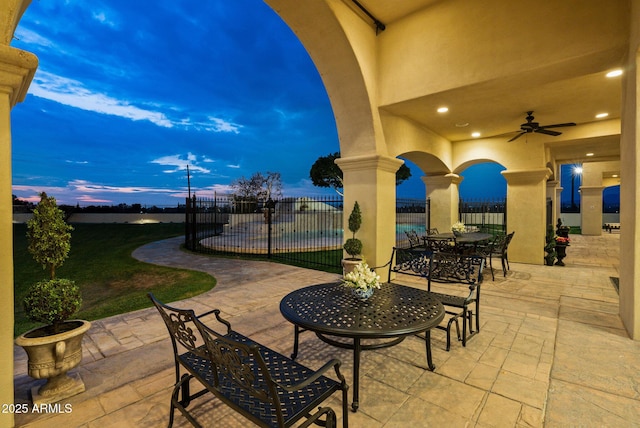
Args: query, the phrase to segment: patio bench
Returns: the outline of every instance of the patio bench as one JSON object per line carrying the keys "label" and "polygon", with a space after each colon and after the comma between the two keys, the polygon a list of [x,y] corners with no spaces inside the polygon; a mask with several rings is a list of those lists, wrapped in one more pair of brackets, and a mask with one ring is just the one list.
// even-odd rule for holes
{"label": "patio bench", "polygon": [[[149,292],[149,297],[160,313],[169,332],[174,352],[176,382],[172,391],[169,427],[173,425],[175,408],[179,410],[193,426],[202,427],[187,409],[193,399],[210,394],[260,427],[289,427],[306,418],[300,427],[306,427],[314,423],[322,426],[335,427],[337,417],[332,408],[320,405],[337,391],[342,391],[343,428],[348,428],[347,392],[348,388],[344,377],[339,370],[341,362],[335,358],[329,361],[316,371],[310,369],[231,329],[230,323],[222,318],[218,308],[198,317],[193,310],[170,307],[162,303]],[[199,318],[212,313],[225,333],[220,333],[201,322]],[[204,388],[192,394],[190,381],[195,379]],[[339,381],[324,376],[332,367]]]}
{"label": "patio bench", "polygon": [[[450,351],[451,341],[451,328],[455,323],[457,338],[466,347],[467,340],[479,332],[480,328],[479,317],[480,295],[480,288],[483,278],[482,274],[485,264],[485,257],[478,255],[464,255],[447,252],[434,252],[427,250],[406,249],[394,247],[390,261],[383,267],[388,266],[388,281],[392,282],[392,273],[421,277],[426,279],[428,283],[428,291],[436,297],[445,307],[445,312],[449,317],[447,325],[436,327],[446,331],[447,335],[446,351]],[[462,333],[460,330],[459,319],[463,320]],[[475,330],[472,322],[475,318]],[[470,307],[475,304],[475,311]],[[434,291],[437,285],[439,291]]]}

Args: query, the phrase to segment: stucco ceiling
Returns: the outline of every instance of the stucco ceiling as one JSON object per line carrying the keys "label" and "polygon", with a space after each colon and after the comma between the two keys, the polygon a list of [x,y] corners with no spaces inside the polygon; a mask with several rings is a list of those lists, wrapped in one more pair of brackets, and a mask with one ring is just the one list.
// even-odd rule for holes
{"label": "stucco ceiling", "polygon": [[[608,112],[607,120],[618,128],[621,111],[622,78],[605,78],[606,72],[621,65],[625,52],[624,47],[616,45],[590,63],[584,62],[570,69],[566,67],[548,67],[543,70],[525,70],[519,75],[413,98],[383,106],[389,113],[405,117],[454,142],[471,139],[470,132],[477,131],[481,133],[481,138],[503,138],[507,140],[516,135],[525,119],[527,111],[534,111],[535,121],[543,125],[571,122],[575,122],[578,126],[570,128],[556,128],[564,134],[559,137],[536,134],[526,134],[510,144],[525,144],[531,141],[541,141],[549,147],[553,156],[560,162],[572,162],[619,159],[620,153],[619,134],[592,138],[580,129],[593,129],[601,119],[595,119],[595,113]],[[402,25],[404,19],[415,13],[429,13],[428,9],[439,4],[443,0],[419,0],[392,2],[385,0],[359,0],[361,4],[389,29],[396,25]],[[433,107],[440,105],[452,106],[447,114],[438,114]],[[616,2],[617,7],[624,8],[624,1]],[[586,157],[586,153],[594,153],[594,157]]]}

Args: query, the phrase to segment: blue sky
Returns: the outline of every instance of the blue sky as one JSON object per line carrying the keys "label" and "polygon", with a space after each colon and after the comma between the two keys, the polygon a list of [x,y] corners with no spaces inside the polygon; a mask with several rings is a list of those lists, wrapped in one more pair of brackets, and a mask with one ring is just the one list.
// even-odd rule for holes
{"label": "blue sky", "polygon": [[[183,0],[132,1],[128,0],[93,1],[73,0],[61,2],[33,1],[21,21],[11,46],[35,53],[41,62],[26,99],[12,110],[13,160],[13,193],[22,199],[37,201],[40,191],[47,191],[61,203],[87,205],[116,205],[120,203],[166,206],[182,204],[187,193],[186,166],[190,165],[192,189],[200,196],[212,196],[214,192],[227,193],[232,180],[258,172],[281,172],[285,196],[332,194],[329,190],[314,188],[307,175],[316,158],[340,150],[331,106],[318,72],[300,42],[274,12],[260,0],[207,1]],[[497,197],[505,195],[506,185],[497,166],[467,170],[461,189],[462,197]],[[413,177],[398,188],[398,197],[425,197],[419,168],[409,163]]]}

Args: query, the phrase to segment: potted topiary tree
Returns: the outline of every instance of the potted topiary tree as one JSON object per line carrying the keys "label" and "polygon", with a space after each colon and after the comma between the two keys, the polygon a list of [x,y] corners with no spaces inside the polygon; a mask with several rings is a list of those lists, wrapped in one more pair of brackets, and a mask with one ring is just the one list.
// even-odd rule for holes
{"label": "potted topiary tree", "polygon": [[362,217],[360,208],[358,202],[356,201],[348,220],[348,228],[352,233],[352,237],[350,238],[344,243],[343,248],[350,257],[345,258],[342,260],[343,272],[345,275],[353,270],[358,263],[362,261],[361,255],[363,246],[361,241],[355,237],[356,232],[360,229],[362,221]]}
{"label": "potted topiary tree", "polygon": [[556,250],[556,238],[553,227],[552,225],[547,225],[547,234],[545,240],[545,245],[544,249],[545,253],[545,264],[548,266],[553,266],[555,260],[557,255]]}
{"label": "potted topiary tree", "polygon": [[56,278],[56,268],[60,267],[69,254],[72,227],[65,222],[63,212],[57,207],[55,198],[49,197],[43,191],[40,201],[27,225],[28,249],[35,261],[41,264],[49,278],[38,282],[29,289],[23,302],[26,315],[33,321],[47,324],[20,335],[16,340],[16,344],[24,348],[28,356],[28,375],[36,379],[48,379],[44,385],[32,388],[32,397],[34,404],[43,404],[56,402],[86,390],[85,386],[78,374],[71,377],[66,373],[79,364],[82,357],[81,339],[91,325],[87,320],[69,320],[79,309],[82,301],[79,287],[69,279]]}

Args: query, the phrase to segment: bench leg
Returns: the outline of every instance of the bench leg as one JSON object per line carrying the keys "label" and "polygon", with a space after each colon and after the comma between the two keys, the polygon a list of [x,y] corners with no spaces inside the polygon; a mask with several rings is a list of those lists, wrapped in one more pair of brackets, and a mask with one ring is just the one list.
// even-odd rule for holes
{"label": "bench leg", "polygon": [[[310,415],[304,423],[299,426],[300,428],[304,428],[309,426],[314,423],[317,425],[322,426],[329,428],[335,428],[337,424],[337,418],[335,413],[332,408],[328,407],[319,407],[317,412],[312,415]],[[325,414],[325,420],[319,419]]]}
{"label": "bench leg", "polygon": [[[194,377],[185,373],[181,378],[180,382],[175,385],[172,395],[170,413],[170,418],[168,427],[171,428],[173,424],[175,409],[178,409],[189,421],[195,428],[203,428],[187,411],[186,408],[190,403],[191,398],[189,385],[190,379]],[[182,400],[177,399],[182,392]],[[202,394],[196,394],[197,397]]]}

